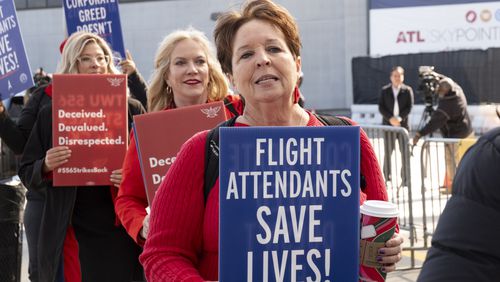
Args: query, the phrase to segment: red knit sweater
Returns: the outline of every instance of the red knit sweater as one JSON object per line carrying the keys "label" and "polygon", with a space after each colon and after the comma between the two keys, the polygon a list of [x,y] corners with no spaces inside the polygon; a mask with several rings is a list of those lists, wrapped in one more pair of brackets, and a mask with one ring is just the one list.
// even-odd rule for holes
{"label": "red knit sweater", "polygon": [[[140,245],[144,245],[144,241],[139,234],[142,228],[144,219],[147,214],[146,209],[148,203],[137,150],[133,130],[130,135],[130,143],[124,161],[122,168],[122,172],[123,178],[115,202],[115,211],[121,223],[132,238]],[[230,95],[225,98],[226,106],[226,116],[231,117],[235,116],[227,109],[227,104],[231,104],[237,113],[243,113],[243,103],[239,96]],[[170,110],[168,108],[163,110]]]}
{"label": "red knit sweater", "polygon": [[[218,235],[219,181],[217,180],[214,187],[209,195],[205,206],[203,188],[204,174],[205,144],[207,131],[197,134],[184,144],[158,191],[153,202],[148,239],[140,259],[144,267],[148,281],[193,281],[218,280]],[[385,186],[377,160],[367,135],[361,130],[361,170],[366,179],[367,185],[365,193],[361,192],[360,203],[368,199],[387,200]],[[311,114],[308,126],[322,126],[322,124]],[[240,123],[234,126],[245,126]]]}

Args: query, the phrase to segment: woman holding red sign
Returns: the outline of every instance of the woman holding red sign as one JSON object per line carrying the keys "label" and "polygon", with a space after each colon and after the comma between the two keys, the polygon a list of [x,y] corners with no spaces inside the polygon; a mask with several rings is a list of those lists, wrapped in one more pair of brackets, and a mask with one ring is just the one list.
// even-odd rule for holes
{"label": "woman holding red sign", "polygon": [[[246,104],[242,115],[232,120],[235,127],[256,126],[324,126],[317,116],[297,105],[299,98],[297,82],[301,69],[300,47],[301,43],[296,22],[286,9],[268,0],[246,1],[241,11],[228,12],[218,18],[214,33],[218,56],[224,72],[228,74],[233,85],[245,98]],[[207,131],[195,135],[184,144],[158,190],[152,206],[149,235],[141,259],[148,281],[218,281],[219,187],[218,180],[205,198],[204,190],[205,163]],[[368,138],[361,130],[361,172],[364,176],[366,185],[362,185],[360,193],[360,202],[375,199],[388,201],[380,168]],[[396,262],[401,259],[401,245],[403,240],[401,236],[396,235],[379,250],[377,261],[383,264],[385,272],[394,271]]]}
{"label": "woman holding red sign", "polygon": [[[242,113],[243,103],[239,96],[227,95],[228,91],[227,81],[205,35],[201,32],[192,28],[175,31],[164,38],[157,51],[154,62],[155,67],[148,92],[148,110],[153,112],[224,100],[228,117]],[[130,143],[123,166],[123,178],[115,204],[116,213],[129,234],[142,247],[148,234],[149,216],[146,210],[148,203],[136,146],[135,139],[131,133]]]}
{"label": "woman holding red sign", "polygon": [[[141,269],[137,259],[140,250],[128,236],[123,227],[116,224],[113,201],[118,189],[110,184],[110,186],[62,187],[52,187],[52,171],[68,161],[71,156],[71,150],[65,146],[52,147],[52,108],[47,104],[40,112],[24,151],[19,172],[22,182],[28,189],[38,191],[45,196],[38,241],[38,281],[54,281],[57,271],[64,267],[61,262],[62,247],[68,226],[72,225],[78,242],[82,281],[132,281],[136,271],[140,276]],[[119,74],[111,63],[111,50],[105,41],[97,35],[85,32],[77,32],[69,37],[64,47],[58,73],[65,74]]]}
{"label": "woman holding red sign", "polygon": [[[35,89],[27,102],[24,106],[20,115],[17,121],[12,120],[0,106],[0,136],[13,151],[17,154],[22,154],[32,129],[39,113],[44,106],[51,103],[52,95],[52,83],[37,83],[38,88]],[[26,194],[27,201],[24,214],[24,224],[28,246],[29,260],[29,264],[28,271],[30,280],[37,280],[38,275],[37,258],[38,231],[40,226],[40,221],[43,210],[44,202],[44,196],[37,191],[29,190]],[[64,259],[65,263],[64,272],[64,279],[67,281],[80,281],[80,267],[78,259],[78,248],[72,227],[69,227],[67,236],[64,246]],[[126,60],[121,62],[120,65],[123,71],[127,74],[128,80],[128,85],[131,96],[136,98],[142,101],[146,99],[146,86],[129,53]],[[130,121],[132,116],[146,112],[136,99],[128,98],[129,110],[128,115]],[[111,175],[112,180],[117,178],[121,179],[121,174],[117,172]],[[61,44],[59,49],[61,53],[67,41],[67,38]],[[57,281],[62,281],[62,272]]]}

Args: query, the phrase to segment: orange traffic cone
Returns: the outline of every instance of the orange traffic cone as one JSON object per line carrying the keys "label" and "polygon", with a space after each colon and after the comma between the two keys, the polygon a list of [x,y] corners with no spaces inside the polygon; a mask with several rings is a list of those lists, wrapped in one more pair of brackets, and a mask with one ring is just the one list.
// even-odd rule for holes
{"label": "orange traffic cone", "polygon": [[446,172],[443,181],[443,183],[441,191],[444,194],[451,194],[452,188],[452,180],[449,176]]}

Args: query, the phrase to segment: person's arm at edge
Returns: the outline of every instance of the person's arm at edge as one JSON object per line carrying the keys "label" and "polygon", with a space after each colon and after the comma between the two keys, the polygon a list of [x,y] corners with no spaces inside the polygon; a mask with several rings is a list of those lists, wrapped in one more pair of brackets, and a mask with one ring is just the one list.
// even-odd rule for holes
{"label": "person's arm at edge", "polygon": [[429,121],[422,129],[417,132],[420,136],[424,136],[429,134],[439,129],[444,126],[449,118],[449,115],[444,111],[438,107],[438,109],[437,109],[433,112]]}
{"label": "person's arm at edge", "polygon": [[4,112],[0,113],[0,137],[11,150],[16,154],[22,154],[26,142],[24,136],[21,132],[17,125],[8,115],[5,110]]}
{"label": "person's arm at edge", "polygon": [[366,196],[366,200],[377,200],[388,201],[388,197],[386,189],[385,184],[379,164],[377,158],[370,141],[367,135],[364,130],[360,128],[360,152],[361,156],[360,165],[361,174],[365,177],[366,186],[363,192]]}
{"label": "person's arm at edge", "polygon": [[[388,201],[388,197],[381,170],[374,151],[367,134],[360,128],[360,144],[361,158],[360,165],[361,173],[364,175],[366,183],[366,187],[363,192],[360,193],[360,204],[365,200],[375,200]],[[396,264],[401,258],[401,245],[403,241],[403,237],[399,233],[399,226],[397,225],[395,230],[396,234],[391,239],[387,241],[385,247],[378,251],[382,251],[380,254],[384,263],[383,272],[389,272],[396,270]],[[354,125],[358,125],[354,122],[350,121]]]}
{"label": "person's arm at edge", "polygon": [[32,97],[23,108],[16,124],[6,113],[0,115],[0,136],[7,146],[17,154],[22,154],[33,127],[37,118],[41,101],[44,95],[44,88],[40,88]]}
{"label": "person's arm at edge", "polygon": [[[378,200],[387,201],[388,197],[383,177],[377,158],[370,141],[367,135],[360,126],[360,153],[361,157],[360,162],[360,173],[365,177],[366,186],[360,194],[360,204],[366,200]],[[356,127],[358,124],[354,121],[345,117],[341,117]]]}
{"label": "person's arm at edge", "polygon": [[199,263],[198,256],[202,251],[203,224],[204,218],[204,195],[203,190],[205,146],[207,131],[195,135],[183,145],[174,163],[169,170],[156,195],[152,207],[150,221],[150,229],[143,253],[140,258],[148,281],[204,281],[196,267]]}
{"label": "person's arm at edge", "polygon": [[140,102],[147,111],[147,93],[148,87],[145,81],[142,76],[138,71],[137,68],[134,72],[127,76],[128,84],[131,96]]}
{"label": "person's arm at edge", "polygon": [[[46,151],[50,148],[46,148],[43,139],[50,138],[52,133],[44,127],[46,120],[51,120],[51,115],[50,106],[47,106],[47,108],[41,111],[39,117],[35,123],[31,134],[26,143],[25,149],[22,156],[19,169],[18,174],[23,184],[29,189],[40,187],[44,182],[49,181],[44,174],[43,169]],[[45,134],[50,134],[49,137],[43,135]]]}
{"label": "person's arm at edge", "polygon": [[121,223],[124,227],[129,235],[133,238],[136,243],[142,246],[144,245],[144,239],[139,235],[142,228],[144,218],[147,214],[146,209],[148,203],[139,160],[133,130],[130,134],[130,142],[124,161],[122,169],[123,178],[118,191],[118,195],[115,201],[115,211]]}

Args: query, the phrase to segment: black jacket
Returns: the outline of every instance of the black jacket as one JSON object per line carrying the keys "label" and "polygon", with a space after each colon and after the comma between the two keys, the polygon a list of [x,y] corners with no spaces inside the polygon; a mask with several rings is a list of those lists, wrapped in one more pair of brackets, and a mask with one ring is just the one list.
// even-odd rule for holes
{"label": "black jacket", "polygon": [[[408,85],[402,84],[399,92],[397,97],[398,101],[399,111],[399,115],[401,118],[401,126],[409,131],[408,121],[408,117],[411,111],[413,104],[414,99],[413,92],[412,88]],[[382,88],[378,103],[379,111],[383,117],[382,125],[390,125],[389,119],[393,116],[394,102],[394,97],[392,89],[392,84],[388,84]]]}
{"label": "black jacket", "polygon": [[443,137],[448,138],[464,138],[472,133],[471,121],[467,109],[467,102],[465,96],[461,87],[455,84],[450,92],[443,97],[440,96],[437,109],[433,112],[429,121],[419,132],[421,136],[423,136],[431,133],[440,128]]}
{"label": "black jacket", "polygon": [[128,126],[129,134],[132,129],[133,120],[133,116],[143,114],[147,112],[139,100],[130,97],[129,96],[127,100],[128,104]]}
{"label": "black jacket", "polygon": [[128,76],[127,78],[129,91],[130,91],[131,96],[139,101],[146,110],[147,108],[147,85],[143,78],[139,72],[135,71],[135,72]]}
{"label": "black jacket", "polygon": [[17,123],[5,114],[0,114],[0,137],[7,145],[7,146],[17,154],[22,154],[23,150],[40,110],[51,101],[51,98],[45,94],[45,90],[46,86],[36,89],[22,110]]}
{"label": "black jacket", "polygon": [[432,240],[432,246],[429,251],[418,280],[423,282],[460,281],[499,281],[500,273],[500,145],[500,128],[496,128],[482,136],[473,147],[468,150],[462,159],[453,182],[453,195],[449,200],[440,218]]}

